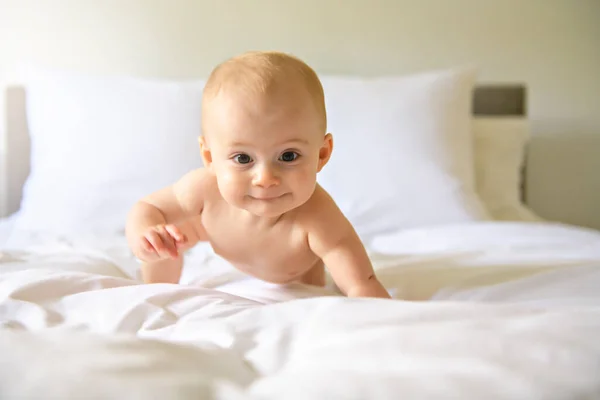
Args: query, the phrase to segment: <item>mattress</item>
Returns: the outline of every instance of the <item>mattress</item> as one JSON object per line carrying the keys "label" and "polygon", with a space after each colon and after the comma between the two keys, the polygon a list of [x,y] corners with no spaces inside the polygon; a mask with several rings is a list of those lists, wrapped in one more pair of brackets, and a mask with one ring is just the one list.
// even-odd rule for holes
{"label": "mattress", "polygon": [[339,295],[331,283],[326,288],[266,284],[240,273],[201,244],[187,255],[182,284],[141,284],[136,278],[136,264],[127,251],[124,237],[40,238],[13,232],[3,244],[0,271],[0,398],[81,398],[94,394],[94,398],[245,399],[420,399],[449,398],[472,399],[553,399],[600,398],[600,247],[600,232],[558,224],[491,222],[409,230],[377,240],[369,250],[379,277],[394,299],[349,299]]}

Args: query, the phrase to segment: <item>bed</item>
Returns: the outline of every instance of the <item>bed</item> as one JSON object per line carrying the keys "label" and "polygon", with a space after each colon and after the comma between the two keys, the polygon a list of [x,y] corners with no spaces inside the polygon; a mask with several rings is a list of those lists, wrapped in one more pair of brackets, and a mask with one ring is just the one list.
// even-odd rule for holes
{"label": "bed", "polygon": [[527,208],[524,163],[528,136],[525,85],[479,85],[473,70],[459,68],[398,77],[323,76],[336,155],[319,178],[355,225],[392,300],[344,298],[329,284],[324,288],[267,284],[237,272],[203,243],[188,253],[181,284],[142,285],[137,276],[137,264],[127,248],[122,229],[123,215],[136,196],[199,164],[194,142],[199,129],[198,106],[203,82],[150,81],[126,77],[104,77],[49,70],[34,70],[25,86],[8,90],[8,179],[4,191],[7,216],[0,223],[0,398],[339,399],[484,399],[600,399],[600,232],[545,220]]}

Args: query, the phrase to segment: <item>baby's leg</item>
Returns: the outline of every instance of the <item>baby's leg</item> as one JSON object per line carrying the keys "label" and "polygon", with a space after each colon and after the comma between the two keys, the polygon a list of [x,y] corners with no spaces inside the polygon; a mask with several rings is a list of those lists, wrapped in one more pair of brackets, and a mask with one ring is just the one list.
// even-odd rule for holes
{"label": "baby's leg", "polygon": [[308,271],[300,278],[300,282],[305,284],[323,287],[325,286],[325,275],[324,264],[320,261]]}

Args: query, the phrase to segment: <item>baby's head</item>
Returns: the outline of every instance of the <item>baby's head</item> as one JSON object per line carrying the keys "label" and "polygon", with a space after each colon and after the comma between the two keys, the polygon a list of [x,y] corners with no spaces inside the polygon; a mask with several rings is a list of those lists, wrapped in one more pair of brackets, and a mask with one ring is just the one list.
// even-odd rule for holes
{"label": "baby's head", "polygon": [[332,138],[326,131],[327,124],[323,89],[316,73],[301,60],[286,54],[275,52],[248,52],[222,63],[211,73],[204,90],[202,105],[202,127],[201,148],[205,166],[215,174],[221,194],[227,202],[259,216],[277,216],[301,205],[309,199],[315,190],[317,174],[329,159],[332,149]]}

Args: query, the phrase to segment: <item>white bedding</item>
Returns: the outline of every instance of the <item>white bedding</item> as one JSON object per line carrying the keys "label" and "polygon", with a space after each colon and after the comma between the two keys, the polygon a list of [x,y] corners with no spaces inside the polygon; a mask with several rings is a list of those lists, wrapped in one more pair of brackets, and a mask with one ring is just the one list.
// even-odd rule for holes
{"label": "white bedding", "polygon": [[0,264],[0,323],[6,329],[0,330],[0,398],[94,398],[321,399],[549,399],[600,398],[600,232],[547,223],[502,223],[492,222],[412,230],[373,242],[373,258],[381,280],[395,296],[395,300],[349,299],[338,296],[334,290],[264,284],[235,272],[206,247],[200,246],[188,256],[183,285],[142,285],[134,279],[135,267],[122,238],[73,238],[51,241],[13,235],[5,244]]}

